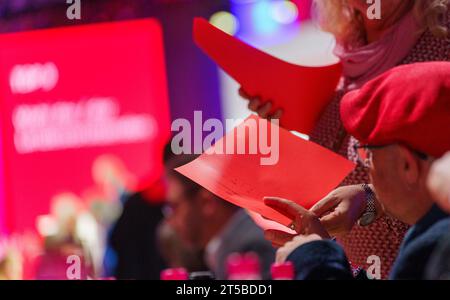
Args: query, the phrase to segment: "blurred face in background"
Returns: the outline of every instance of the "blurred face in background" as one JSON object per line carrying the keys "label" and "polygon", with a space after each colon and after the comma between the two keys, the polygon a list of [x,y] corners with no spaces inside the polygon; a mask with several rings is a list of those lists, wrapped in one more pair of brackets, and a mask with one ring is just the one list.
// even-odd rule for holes
{"label": "blurred face in background", "polygon": [[226,202],[205,189],[188,180],[182,180],[178,177],[173,175],[168,175],[168,195],[167,199],[170,210],[167,219],[168,223],[173,227],[186,246],[196,250],[204,249],[211,240],[220,232],[237,210],[237,207]]}

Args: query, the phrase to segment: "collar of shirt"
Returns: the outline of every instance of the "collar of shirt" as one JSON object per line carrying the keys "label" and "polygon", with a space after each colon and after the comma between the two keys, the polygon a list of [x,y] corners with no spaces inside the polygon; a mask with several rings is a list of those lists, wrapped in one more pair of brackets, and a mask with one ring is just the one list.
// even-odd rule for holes
{"label": "collar of shirt", "polygon": [[449,217],[449,214],[440,209],[435,203],[430,210],[413,226],[411,228],[406,235],[404,239],[403,245],[407,244],[422,234],[426,231],[432,226],[436,223],[441,220]]}

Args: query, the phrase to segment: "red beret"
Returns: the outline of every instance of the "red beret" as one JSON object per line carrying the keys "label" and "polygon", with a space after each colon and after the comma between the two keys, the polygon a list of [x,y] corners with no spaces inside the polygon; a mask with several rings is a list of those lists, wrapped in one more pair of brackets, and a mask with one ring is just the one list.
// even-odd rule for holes
{"label": "red beret", "polygon": [[399,143],[432,156],[439,157],[450,150],[450,62],[428,62],[399,66],[370,81],[358,90],[347,93],[342,100],[340,109],[343,123],[347,131],[364,145],[385,145]]}

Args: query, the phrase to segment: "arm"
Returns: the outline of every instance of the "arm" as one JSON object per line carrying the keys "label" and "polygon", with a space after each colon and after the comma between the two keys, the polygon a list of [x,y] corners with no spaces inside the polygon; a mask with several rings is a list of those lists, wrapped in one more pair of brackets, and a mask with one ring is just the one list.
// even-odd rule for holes
{"label": "arm", "polygon": [[[434,252],[441,241],[448,233],[448,229],[450,226],[450,219],[443,219],[435,224],[425,232],[416,238],[404,244],[400,251],[399,255],[391,271],[389,278],[396,280],[421,280],[425,279],[426,269]],[[441,261],[440,264],[445,264],[445,261]]]}

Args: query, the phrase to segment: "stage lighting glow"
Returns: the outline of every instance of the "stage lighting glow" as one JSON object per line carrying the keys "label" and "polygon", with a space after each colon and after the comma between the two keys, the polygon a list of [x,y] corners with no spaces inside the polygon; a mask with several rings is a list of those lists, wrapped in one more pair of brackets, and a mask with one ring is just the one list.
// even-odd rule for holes
{"label": "stage lighting glow", "polygon": [[58,234],[59,230],[59,226],[57,221],[54,216],[48,215],[42,215],[37,217],[36,224],[37,230],[40,235],[44,237],[51,236]]}
{"label": "stage lighting glow", "polygon": [[271,11],[271,15],[273,19],[282,24],[290,24],[296,21],[298,17],[299,13],[298,9],[296,4],[290,1],[286,1],[282,0],[284,1],[276,1],[271,3],[272,8]]}
{"label": "stage lighting glow", "polygon": [[231,0],[232,3],[237,4],[247,4],[257,2],[262,0]]}
{"label": "stage lighting glow", "polygon": [[96,222],[93,216],[89,213],[84,212],[80,215],[77,220],[75,229],[77,237],[83,242],[87,243],[91,243],[97,239],[98,229],[97,223]]}
{"label": "stage lighting glow", "polygon": [[235,35],[237,32],[239,28],[239,22],[236,17],[232,14],[228,12],[224,11],[221,11],[214,14],[210,17],[210,23],[227,33],[231,35]]}
{"label": "stage lighting glow", "polygon": [[259,34],[266,35],[274,33],[277,30],[279,25],[275,21],[271,16],[272,4],[270,0],[261,0],[253,3],[252,14],[252,20],[254,24],[256,30]]}

